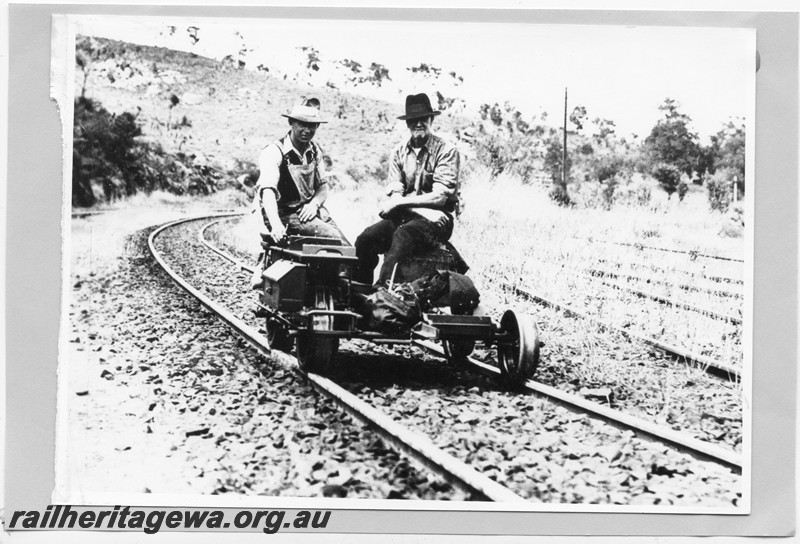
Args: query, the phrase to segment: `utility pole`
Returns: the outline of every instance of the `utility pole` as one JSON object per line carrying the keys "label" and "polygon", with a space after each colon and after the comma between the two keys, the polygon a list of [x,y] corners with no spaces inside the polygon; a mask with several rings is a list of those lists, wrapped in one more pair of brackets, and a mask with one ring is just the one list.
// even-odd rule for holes
{"label": "utility pole", "polygon": [[562,183],[565,190],[567,186],[567,89],[565,86],[564,118],[563,127],[563,138],[562,161]]}

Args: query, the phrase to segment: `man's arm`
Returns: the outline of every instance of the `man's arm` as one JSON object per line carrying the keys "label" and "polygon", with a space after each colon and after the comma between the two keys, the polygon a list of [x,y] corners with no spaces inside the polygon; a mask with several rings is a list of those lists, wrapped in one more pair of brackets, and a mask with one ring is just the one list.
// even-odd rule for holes
{"label": "man's arm", "polygon": [[387,182],[386,195],[390,197],[395,194],[400,195],[404,194],[405,188],[402,179],[402,160],[401,149],[393,151],[387,175]]}
{"label": "man's arm", "polygon": [[285,228],[280,219],[278,211],[277,200],[281,197],[277,187],[279,178],[279,169],[282,158],[280,151],[275,145],[270,145],[263,149],[259,157],[260,175],[256,185],[260,205],[270,225],[270,234],[275,242],[279,242],[285,235]]}
{"label": "man's arm", "polygon": [[392,195],[381,203],[379,210],[379,217],[386,218],[393,210],[415,208],[438,208],[447,203],[448,195],[438,192],[413,194],[402,196],[396,193]]}
{"label": "man's arm", "polygon": [[270,235],[276,243],[281,241],[284,237],[286,233],[286,229],[279,217],[276,194],[271,189],[265,189],[262,194],[261,199],[261,206],[265,214],[270,225]]}
{"label": "man's arm", "polygon": [[438,192],[444,194],[448,198],[452,197],[457,191],[460,171],[460,156],[456,148],[450,144],[444,143],[437,151],[435,158],[435,168],[433,174],[431,193]]}

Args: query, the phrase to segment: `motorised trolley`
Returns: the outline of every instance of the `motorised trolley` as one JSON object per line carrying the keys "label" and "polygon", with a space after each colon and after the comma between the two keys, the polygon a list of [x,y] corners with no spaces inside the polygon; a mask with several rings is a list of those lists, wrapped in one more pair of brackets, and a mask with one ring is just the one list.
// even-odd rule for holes
{"label": "motorised trolley", "polygon": [[262,275],[263,284],[259,297],[257,315],[266,319],[266,328],[269,344],[274,349],[289,352],[294,345],[299,366],[306,371],[324,374],[333,364],[340,340],[356,338],[384,343],[406,343],[410,340],[427,340],[441,342],[448,360],[455,364],[462,363],[472,352],[477,341],[496,349],[497,364],[506,381],[513,384],[524,382],[533,375],[539,360],[540,341],[536,324],[530,315],[510,310],[504,312],[498,324],[487,315],[454,315],[448,307],[425,308],[408,328],[397,330],[370,330],[370,321],[363,308],[377,288],[352,281],[350,272],[358,263],[354,248],[335,238],[289,236],[282,245],[273,245],[265,234],[263,244],[266,252]]}

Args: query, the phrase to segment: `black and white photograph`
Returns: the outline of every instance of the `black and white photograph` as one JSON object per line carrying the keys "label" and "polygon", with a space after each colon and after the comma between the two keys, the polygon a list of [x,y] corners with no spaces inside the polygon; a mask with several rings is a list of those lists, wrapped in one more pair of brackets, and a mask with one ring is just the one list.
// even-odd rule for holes
{"label": "black and white photograph", "polygon": [[750,513],[755,80],[759,64],[754,30],[741,28],[437,22],[327,19],[230,19],[69,15],[53,20],[52,87],[64,132],[63,299],[59,346],[55,500],[71,504],[276,505],[378,509],[735,514]]}

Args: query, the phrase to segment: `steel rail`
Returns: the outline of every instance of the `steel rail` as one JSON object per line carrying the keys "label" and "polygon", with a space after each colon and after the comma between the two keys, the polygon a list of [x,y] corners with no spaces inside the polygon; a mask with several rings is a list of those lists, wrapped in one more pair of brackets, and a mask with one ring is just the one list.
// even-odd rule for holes
{"label": "steel rail", "polygon": [[[639,435],[668,444],[683,452],[705,460],[716,462],[741,472],[743,465],[742,457],[732,450],[711,444],[670,428],[607,407],[534,380],[527,380],[524,384],[524,389],[572,411],[587,412],[609,424],[618,428],[633,431]],[[467,361],[472,365],[485,372],[500,375],[500,369],[468,356]],[[415,344],[444,357],[444,350],[439,346],[429,341],[417,340]]]}
{"label": "steel rail", "polygon": [[248,325],[191,285],[171,268],[155,247],[155,238],[167,229],[184,223],[217,216],[205,216],[181,219],[162,225],[151,233],[148,239],[149,248],[157,262],[176,283],[243,337],[249,343],[259,351],[276,359],[282,364],[290,367],[304,375],[316,390],[331,398],[346,411],[372,429],[390,445],[427,469],[443,477],[452,484],[469,494],[471,499],[504,502],[526,502],[524,498],[475,470],[468,465],[446,453],[428,438],[401,425],[354,395],[326,378],[312,373],[302,373],[290,356],[270,349],[267,340],[255,329]]}
{"label": "steel rail", "polygon": [[[741,473],[743,465],[742,457],[734,451],[705,442],[675,430],[601,405],[534,380],[527,380],[523,386],[526,390],[566,409],[590,414],[608,424],[621,429],[634,431],[640,438],[653,440],[671,445],[680,451],[700,459],[715,462]],[[430,341],[413,339],[412,344],[443,357],[445,353],[442,347]],[[466,358],[471,365],[484,372],[496,375],[501,373],[498,368],[471,357]],[[241,265],[235,258],[204,240],[204,244],[226,259],[252,274],[252,269]],[[200,235],[204,236],[205,228]]]}
{"label": "steel rail", "polygon": [[608,323],[577,310],[566,304],[555,302],[533,292],[529,289],[520,287],[504,282],[500,282],[501,285],[515,294],[544,306],[552,308],[558,311],[566,312],[595,323],[607,330],[619,333],[632,340],[637,341],[656,348],[675,358],[698,366],[707,372],[734,381],[741,380],[740,371],[731,365],[720,362],[679,347]]}
{"label": "steel rail", "polygon": [[717,320],[727,321],[736,324],[742,324],[742,319],[738,317],[697,306],[687,303],[676,301],[670,298],[651,293],[609,281],[591,274],[587,274],[588,276],[604,285],[620,291],[627,292],[641,298],[649,299],[664,305],[672,306],[676,308],[683,309],[695,312]]}
{"label": "steel rail", "polygon": [[[654,271],[673,271],[685,275],[694,277],[699,275],[687,270],[671,269],[651,264],[635,263],[630,263],[633,268],[645,268]],[[738,285],[743,285],[744,281],[740,279],[713,275],[699,274],[700,279],[703,279],[711,281],[715,283],[720,283]],[[621,263],[610,261],[607,259],[600,258],[597,262],[614,266],[620,267]]]}
{"label": "steel rail", "polygon": [[743,294],[723,290],[680,283],[672,283],[665,281],[649,278],[645,278],[635,275],[609,271],[596,268],[585,268],[584,272],[595,277],[604,277],[627,281],[637,281],[643,283],[655,285],[662,285],[668,287],[676,287],[685,291],[695,291],[709,294],[715,296],[726,298],[743,298]]}
{"label": "steel rail", "polygon": [[695,260],[698,258],[703,258],[726,261],[733,262],[744,263],[743,259],[721,256],[713,255],[702,253],[692,250],[681,250],[654,246],[650,246],[639,243],[624,242],[601,240],[594,240],[598,242],[627,247],[632,247],[639,250],[645,250],[643,249],[689,255],[691,260]]}
{"label": "steel rail", "polygon": [[243,213],[236,214],[232,214],[207,224],[201,229],[198,237],[199,241],[213,252],[236,265],[241,271],[252,273],[252,267],[235,258],[229,254],[223,251],[208,241],[206,237],[206,233],[208,229],[220,223],[224,220],[234,217],[240,217],[246,214]]}

